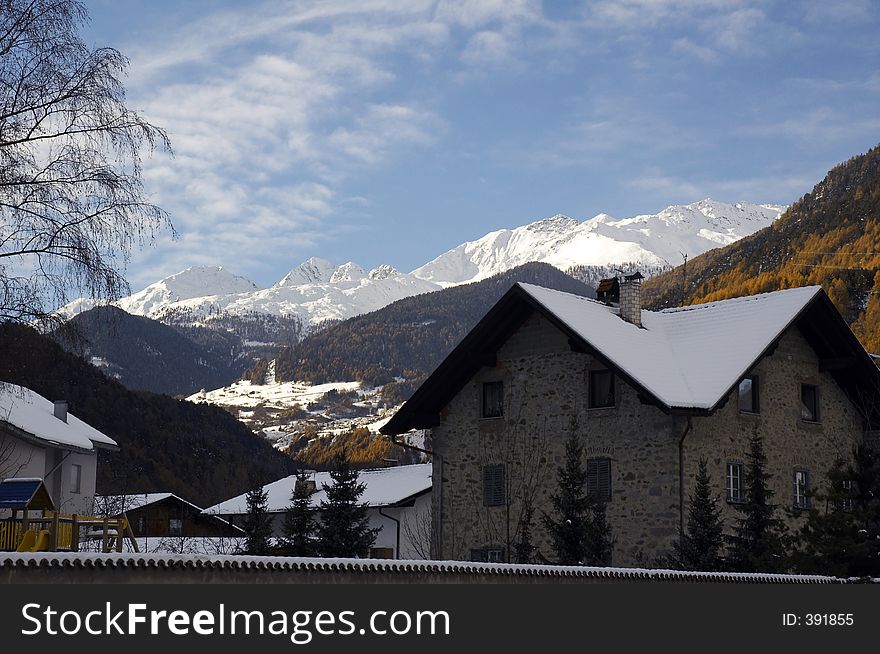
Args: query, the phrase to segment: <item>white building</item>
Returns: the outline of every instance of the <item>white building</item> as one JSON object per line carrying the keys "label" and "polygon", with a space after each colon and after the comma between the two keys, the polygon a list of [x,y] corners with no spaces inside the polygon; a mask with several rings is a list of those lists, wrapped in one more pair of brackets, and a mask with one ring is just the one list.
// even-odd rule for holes
{"label": "white building", "polygon": [[[426,559],[430,551],[432,464],[415,464],[378,469],[360,471],[359,482],[367,486],[359,501],[369,506],[370,527],[381,528],[370,554],[371,558]],[[274,536],[281,537],[284,514],[290,505],[297,477],[292,475],[264,486],[268,496],[268,512],[273,515]],[[222,517],[239,526],[243,525],[247,512],[246,493],[207,508],[204,512]],[[327,497],[322,485],[332,485],[329,472],[313,472],[310,477],[315,483],[315,491],[311,496],[311,504],[316,510]]]}
{"label": "white building", "polygon": [[89,515],[93,512],[98,449],[118,449],[115,441],[70,413],[66,402],[60,401],[52,402],[28,388],[0,381],[0,479],[21,478],[38,478],[43,480],[57,511],[67,514]]}

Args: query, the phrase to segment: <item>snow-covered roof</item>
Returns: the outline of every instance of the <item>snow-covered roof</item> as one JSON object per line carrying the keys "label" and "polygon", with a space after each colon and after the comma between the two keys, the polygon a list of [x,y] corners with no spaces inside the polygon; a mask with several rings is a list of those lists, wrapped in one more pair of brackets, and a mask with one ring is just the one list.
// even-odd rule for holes
{"label": "snow-covered roof", "polygon": [[617,309],[594,300],[529,284],[519,285],[548,312],[560,320],[603,356],[669,407],[708,409],[714,407],[755,362],[821,291],[820,286],[809,286],[655,312],[642,310],[642,328],[622,320]]}
{"label": "snow-covered roof", "polygon": [[[415,464],[360,471],[359,482],[367,486],[359,501],[373,507],[380,507],[393,505],[431,489],[431,464]],[[296,482],[296,475],[292,475],[266,485],[264,489],[268,495],[268,512],[283,512],[290,506],[292,493]],[[225,515],[247,514],[246,493],[203,510],[207,513]],[[330,472],[315,472],[309,477],[315,481],[317,490],[311,497],[311,505],[317,508],[327,497],[322,485],[331,485]]]}
{"label": "snow-covered roof", "polygon": [[106,506],[108,510],[121,512],[130,511],[173,497],[201,511],[201,508],[169,492],[158,492],[154,493],[132,494],[100,496],[96,496],[95,501],[100,506]]}
{"label": "snow-covered roof", "polygon": [[567,337],[573,350],[592,354],[640,394],[641,398],[663,410],[707,415],[719,408],[741,380],[775,345],[786,330],[796,327],[844,391],[856,401],[865,392],[880,395],[880,372],[822,288],[810,286],[654,312],[642,310],[641,327],[621,319],[619,309],[584,297],[519,282],[500,299],[380,430],[384,435],[402,434],[410,430],[431,428],[439,424],[442,409],[534,312],[544,316]]}
{"label": "snow-covered roof", "polygon": [[50,445],[83,450],[91,450],[96,447],[113,447],[117,445],[114,440],[78,418],[68,411],[66,422],[54,416],[54,403],[28,388],[0,381],[0,422],[6,422],[33,437]]}

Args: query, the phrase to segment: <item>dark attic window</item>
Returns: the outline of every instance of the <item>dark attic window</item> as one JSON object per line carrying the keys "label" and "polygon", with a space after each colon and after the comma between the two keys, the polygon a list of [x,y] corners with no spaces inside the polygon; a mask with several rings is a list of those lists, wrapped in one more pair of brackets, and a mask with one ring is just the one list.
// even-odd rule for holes
{"label": "dark attic window", "polygon": [[589,404],[590,408],[600,408],[613,407],[615,404],[614,389],[614,380],[613,373],[609,370],[591,370],[589,376]]}
{"label": "dark attic window", "polygon": [[819,422],[819,412],[818,389],[816,385],[801,384],[801,420],[808,422]]}
{"label": "dark attic window", "polygon": [[739,385],[739,411],[747,413],[752,413],[756,414],[760,412],[758,378],[755,376],[748,376],[743,378]]}
{"label": "dark attic window", "polygon": [[481,418],[488,418],[503,417],[503,401],[504,397],[502,380],[493,382],[486,382],[482,384],[482,395]]}

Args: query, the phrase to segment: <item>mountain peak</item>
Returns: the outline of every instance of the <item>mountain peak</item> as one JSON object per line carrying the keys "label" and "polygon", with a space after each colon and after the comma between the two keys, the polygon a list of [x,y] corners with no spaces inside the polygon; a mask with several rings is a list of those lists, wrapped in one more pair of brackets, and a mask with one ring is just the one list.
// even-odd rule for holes
{"label": "mountain peak", "polygon": [[283,278],[275,284],[276,287],[289,286],[294,286],[304,284],[329,282],[335,270],[334,265],[327,260],[316,257],[310,257],[293,269]]}
{"label": "mountain peak", "polygon": [[369,272],[368,277],[373,280],[387,279],[388,278],[396,275],[400,275],[401,273],[393,267],[387,264],[381,264]]}
{"label": "mountain peak", "polygon": [[337,283],[345,281],[356,281],[365,278],[367,275],[366,271],[359,265],[351,261],[339,266],[333,273],[330,279],[330,283]]}

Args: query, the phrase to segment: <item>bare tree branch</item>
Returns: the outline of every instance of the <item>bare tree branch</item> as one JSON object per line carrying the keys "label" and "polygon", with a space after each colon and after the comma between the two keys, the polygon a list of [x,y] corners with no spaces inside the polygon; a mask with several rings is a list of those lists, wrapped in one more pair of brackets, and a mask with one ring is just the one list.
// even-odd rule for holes
{"label": "bare tree branch", "polygon": [[129,290],[123,274],[132,249],[144,246],[166,228],[175,233],[166,213],[147,199],[141,180],[143,151],[171,150],[167,134],[127,107],[122,79],[129,61],[113,48],[88,49],[78,34],[88,12],[79,0],[0,0],[0,263],[0,319],[27,322],[51,319],[51,309],[77,295],[113,301]]}

